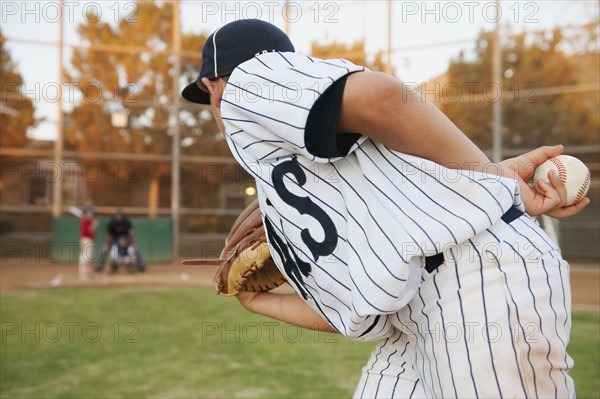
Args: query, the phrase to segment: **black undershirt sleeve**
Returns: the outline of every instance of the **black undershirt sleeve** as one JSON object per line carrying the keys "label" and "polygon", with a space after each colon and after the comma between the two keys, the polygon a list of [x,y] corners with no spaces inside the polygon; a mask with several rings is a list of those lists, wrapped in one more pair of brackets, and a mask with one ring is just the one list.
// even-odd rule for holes
{"label": "black undershirt sleeve", "polygon": [[347,155],[350,149],[362,135],[358,133],[351,133],[337,134],[336,130],[341,108],[344,89],[348,75],[346,75],[335,82],[318,98],[309,113],[305,131],[305,141],[307,150],[312,154],[319,157],[326,158],[342,157]]}

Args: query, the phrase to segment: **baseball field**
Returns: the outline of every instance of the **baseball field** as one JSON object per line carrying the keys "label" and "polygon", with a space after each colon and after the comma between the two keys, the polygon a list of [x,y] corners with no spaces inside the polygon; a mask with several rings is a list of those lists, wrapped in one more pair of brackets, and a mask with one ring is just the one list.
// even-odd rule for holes
{"label": "baseball field", "polygon": [[[349,397],[374,344],[351,342],[337,335],[315,332],[285,325],[244,311],[234,299],[217,297],[209,284],[212,270],[177,266],[156,266],[144,275],[98,275],[94,282],[83,285],[77,282],[75,266],[38,265],[1,265],[2,279],[0,310],[2,330],[0,349],[0,398],[123,398],[146,397],[177,398],[336,397]],[[579,398],[597,398],[600,394],[600,328],[600,314],[597,310],[597,298],[598,274],[594,268],[574,269],[573,277],[574,299],[573,326],[569,353],[576,360],[573,372]]]}
{"label": "baseball field", "polygon": [[[577,398],[600,398],[600,14],[600,1],[548,0],[425,1],[175,0],[1,0],[0,29],[0,399],[75,398],[347,398],[353,395],[364,368],[369,374],[357,390],[363,398],[437,396],[574,397],[571,381],[563,375],[567,340]],[[360,344],[335,333],[317,332],[299,327],[322,326],[325,321],[337,332],[372,341]],[[285,281],[274,290],[297,296],[252,295],[242,291],[264,291]],[[392,326],[394,335],[370,358],[376,343]],[[216,295],[215,284],[221,293],[238,293],[238,299]],[[417,259],[425,262],[420,276]]]}

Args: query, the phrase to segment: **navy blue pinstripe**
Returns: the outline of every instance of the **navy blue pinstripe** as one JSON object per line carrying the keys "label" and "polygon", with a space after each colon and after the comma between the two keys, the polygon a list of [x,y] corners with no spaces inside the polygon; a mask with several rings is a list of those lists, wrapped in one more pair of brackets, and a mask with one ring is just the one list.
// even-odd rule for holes
{"label": "navy blue pinstripe", "polygon": [[431,202],[435,204],[448,213],[463,221],[468,224],[474,234],[476,234],[476,231],[472,224],[465,218],[453,212],[449,209],[445,207],[429,195],[410,179],[395,166],[381,151],[379,148],[375,147],[376,149],[383,159],[385,159],[388,164],[394,169],[408,182],[414,187],[418,190]]}
{"label": "navy blue pinstripe", "polygon": [[[383,176],[388,180],[398,193],[426,216],[430,218],[442,226],[452,236],[454,244],[458,244],[455,236],[450,229],[446,225],[436,218],[426,212],[413,201],[405,194],[403,192],[381,169],[373,160],[363,149],[357,150],[365,155],[379,171],[381,171]],[[377,185],[372,182],[369,178],[365,177],[366,180],[375,188],[384,194],[398,209],[402,211],[402,210],[389,196],[382,192]],[[431,238],[424,229],[411,218],[424,233],[429,239],[435,248],[436,245]],[[410,218],[405,212],[403,212],[406,216]],[[400,174],[405,177],[403,173]]]}
{"label": "navy blue pinstripe", "polygon": [[259,57],[255,57],[256,60],[268,69],[271,70],[273,70],[273,68],[272,68],[263,62]]}
{"label": "navy blue pinstripe", "polygon": [[[509,242],[504,241],[517,255],[521,260],[523,264],[526,277],[527,277],[527,285],[533,301],[533,308],[538,318],[539,322],[539,326],[541,335],[546,339],[548,346],[548,351],[546,357],[550,366],[552,371],[553,366],[549,359],[549,355],[551,351],[551,347],[550,342],[546,336],[543,332],[543,323],[542,318],[538,310],[536,297],[531,288],[531,279],[528,271],[527,264],[525,260],[521,254],[517,252],[513,246]],[[556,384],[550,374],[550,377],[556,389]]]}
{"label": "navy blue pinstripe", "polygon": [[[556,247],[551,243],[541,234],[535,229],[533,229],[529,223],[525,223],[524,221],[517,219],[518,220],[514,222],[520,221],[522,223],[518,225],[520,226],[524,226],[526,227],[546,243],[550,249],[554,249]],[[511,227],[513,227],[511,222]]]}
{"label": "navy blue pinstripe", "polygon": [[[396,350],[390,354],[387,359],[387,364],[385,368],[381,370],[380,377],[380,378],[377,384],[377,388],[375,393],[375,397],[378,397],[378,394],[381,382],[383,378],[383,372],[388,369],[391,365],[392,364],[390,360],[393,355],[397,353],[397,350]],[[400,335],[396,340],[392,342],[392,345],[395,345],[400,339]]]}
{"label": "navy blue pinstripe", "polygon": [[[433,384],[433,374],[431,366],[431,360],[425,348],[421,348],[418,344],[416,346],[418,350],[421,355],[421,359],[422,372],[421,377],[425,382],[425,376],[430,376]],[[414,326],[419,326],[412,316],[413,312],[412,308],[409,303],[406,307],[408,310],[408,317],[411,322]],[[423,342],[427,341],[425,337],[421,332],[419,328],[417,327],[415,331],[420,337]],[[399,323],[409,329],[409,332],[413,328],[408,327],[401,321],[400,317],[396,314],[397,319]],[[425,359],[426,357],[429,370],[429,374],[426,374],[425,369]],[[431,388],[434,389],[433,385],[432,383]]]}
{"label": "navy blue pinstripe", "polygon": [[[512,347],[517,368],[521,384],[523,391],[525,397],[527,397],[527,393],[523,379],[523,371],[521,370],[520,363],[518,360],[518,356],[514,345],[513,343]],[[509,285],[507,279],[506,273],[503,272],[500,265],[500,261],[499,261],[494,253],[488,250],[488,254],[492,256],[495,260],[498,268],[503,275],[504,287],[509,293],[509,294],[514,305],[514,300],[512,297],[512,293],[510,293]],[[510,308],[508,302],[506,303],[507,311],[508,325],[510,326],[512,325],[511,320],[510,313],[511,315]],[[508,329],[510,333],[511,340],[514,344],[515,341],[512,330],[513,329],[509,327]]]}
{"label": "navy blue pinstripe", "polygon": [[280,52],[275,53],[282,57],[292,68],[294,65]]}
{"label": "navy blue pinstripe", "polygon": [[493,371],[496,384],[498,389],[499,397],[503,397],[502,392],[498,378],[496,367],[494,362],[494,358],[489,335],[489,325],[486,305],[485,284],[483,269],[483,261],[480,253],[477,249],[472,240],[468,240],[474,250],[477,254],[479,261],[479,267],[481,282],[481,296],[483,305],[484,313],[484,318],[485,322],[488,347]]}
{"label": "navy blue pinstripe", "polygon": [[409,396],[409,399],[412,399],[412,397],[416,389],[418,382],[419,384],[419,379],[417,379]]}
{"label": "navy blue pinstripe", "polygon": [[[559,269],[559,274],[558,272],[561,282],[561,286],[563,302],[563,308],[565,312],[565,314],[568,314],[567,306],[565,301],[565,297],[564,284],[562,273],[560,267]],[[566,316],[563,323],[563,327],[565,332],[568,337],[569,333],[567,326],[568,319]],[[565,363],[565,367],[568,367],[567,353],[565,353],[565,359],[564,357]]]}
{"label": "navy blue pinstripe", "polygon": [[[389,338],[388,338],[381,344],[380,345],[379,350],[374,359],[373,362],[370,367],[372,368],[375,363],[376,365],[378,356],[380,355],[384,345],[389,341]],[[367,386],[367,383],[368,379],[370,376],[368,373],[364,384],[363,389],[360,396],[362,397],[364,396],[364,392]]]}
{"label": "navy blue pinstripe", "polygon": [[283,141],[281,140],[257,140],[257,141],[250,143],[243,147],[244,150],[254,145],[264,143],[283,143]]}
{"label": "navy blue pinstripe", "polygon": [[[436,304],[440,312],[440,316],[442,323],[442,327],[441,329],[443,333],[445,350],[448,363],[448,366],[451,378],[452,385],[455,397],[458,397],[458,395],[455,382],[453,369],[448,348],[447,338],[446,333],[446,327],[445,329],[446,324],[444,316],[444,313],[440,304],[441,297],[438,286],[436,281],[437,275],[432,276],[434,287],[435,287],[438,299],[436,302]],[[437,268],[436,271],[440,271]]]}
{"label": "navy blue pinstripe", "polygon": [[258,77],[263,80],[274,84],[280,87],[282,87],[288,90],[295,91],[311,91],[319,95],[323,94],[317,90],[309,88],[303,88],[299,90],[297,88],[289,87],[280,83],[267,78],[258,74],[250,72],[245,71],[244,69],[238,66],[238,68],[237,69],[249,75]]}
{"label": "navy blue pinstripe", "polygon": [[[436,373],[438,380],[438,384],[440,391],[440,397],[445,397],[439,373],[438,362],[437,357],[435,351],[434,344],[433,340],[430,340],[431,344],[431,349],[434,360],[434,364]],[[426,318],[428,331],[431,331],[430,319],[428,315],[423,311],[426,305],[424,300],[420,291],[417,294],[422,303],[421,314]]]}
{"label": "navy blue pinstripe", "polygon": [[[239,105],[229,101],[223,97],[222,102],[229,104],[234,107],[242,109],[248,112],[266,119],[271,120],[290,127],[303,131],[305,128],[305,126],[296,126],[282,120],[275,118],[269,116],[255,111],[253,111]],[[299,148],[305,148],[305,146],[301,146],[289,141],[290,140],[283,140]]]}
{"label": "navy blue pinstripe", "polygon": [[427,175],[432,178],[438,183],[464,200],[474,207],[481,211],[481,212],[485,214],[490,224],[492,224],[492,220],[489,215],[484,209],[473,202],[455,190],[449,187],[434,176],[428,172],[419,168],[407,161],[397,154],[388,149],[387,149],[391,154],[401,160],[401,161],[414,167],[421,172]]}
{"label": "navy blue pinstripe", "polygon": [[[338,175],[347,185],[347,187],[351,189],[358,198],[364,205],[369,215],[375,223],[381,232],[394,249],[403,262],[407,262],[407,260],[397,248],[393,243],[393,242],[390,238],[381,227],[376,218],[374,218],[370,210],[366,201],[346,179],[340,172],[338,168],[335,169],[338,171]],[[385,264],[380,258],[379,259],[390,274],[393,277],[401,281],[404,281],[393,274]],[[354,221],[358,224],[358,221],[351,215],[350,215]],[[416,240],[411,236],[415,242],[416,244]]]}
{"label": "navy blue pinstripe", "polygon": [[261,160],[261,161],[275,153],[283,150],[280,148],[275,148],[275,149],[271,151],[262,157],[258,159]]}
{"label": "navy blue pinstripe", "polygon": [[[473,367],[466,338],[466,331],[467,331],[462,300],[461,292],[460,288],[457,290],[457,294],[459,301],[459,306],[463,329],[463,339],[465,346],[467,359],[469,364],[469,371],[476,397],[479,398],[477,390],[477,386],[474,378],[473,371]],[[455,262],[456,277],[460,287],[460,278],[458,272],[458,263]]]}
{"label": "navy blue pinstripe", "polygon": [[294,103],[292,102],[281,100],[274,98],[265,97],[260,95],[256,92],[247,89],[237,85],[233,82],[229,82],[228,84],[237,89],[246,92],[255,96],[258,98],[269,101],[287,105],[301,109],[309,111],[310,109]]}
{"label": "navy blue pinstripe", "polygon": [[242,122],[247,123],[258,124],[257,122],[250,120],[239,119],[224,117],[221,118],[224,120],[229,121]]}
{"label": "navy blue pinstripe", "polygon": [[[557,313],[552,304],[552,289],[550,284],[548,271],[545,264],[543,258],[541,261],[544,272],[546,276],[546,283],[548,287],[550,295],[549,300],[549,305],[554,315],[555,321],[554,325],[555,329],[556,335],[563,345],[566,347],[566,344],[559,334],[557,325],[558,321],[558,317]],[[562,373],[564,378],[566,388],[568,386],[565,373],[563,369]],[[555,397],[558,393],[557,387],[555,390]]]}
{"label": "navy blue pinstripe", "polygon": [[[506,283],[506,288],[509,293],[515,312],[518,324],[521,330],[522,336],[523,334],[523,339],[528,348],[527,352],[527,356],[528,362],[531,368],[536,396],[538,396],[537,391],[536,376],[535,369],[531,360],[531,344],[528,342],[526,333],[520,319],[519,313],[519,309],[515,301],[511,291],[508,282],[508,278],[506,272],[502,270],[501,264],[493,252],[489,252],[496,260],[499,269],[501,273],[503,273]],[[492,232],[488,230],[493,237],[500,243],[501,242]]]}

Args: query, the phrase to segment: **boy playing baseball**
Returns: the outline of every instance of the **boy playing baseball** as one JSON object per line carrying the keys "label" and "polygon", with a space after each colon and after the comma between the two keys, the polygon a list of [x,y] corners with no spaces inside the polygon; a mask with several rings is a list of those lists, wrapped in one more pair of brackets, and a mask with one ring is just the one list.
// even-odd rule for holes
{"label": "boy playing baseball", "polygon": [[237,299],[250,311],[308,328],[338,332],[354,340],[381,340],[364,369],[355,397],[464,397],[495,396],[574,397],[574,386],[568,372],[573,363],[566,351],[570,327],[569,266],[532,216],[566,217],[580,212],[589,202],[588,198],[566,208],[564,187],[556,175],[549,175],[550,185],[539,181],[534,189],[526,184],[536,166],[562,152],[562,147],[545,147],[495,165],[433,105],[406,89],[402,82],[392,76],[369,71],[344,59],[322,60],[296,53],[287,36],[273,25],[257,20],[239,20],[221,27],[206,40],[200,76],[181,93],[188,101],[209,104],[236,160],[255,178],[263,221],[273,259],[297,294],[291,295],[240,292]]}

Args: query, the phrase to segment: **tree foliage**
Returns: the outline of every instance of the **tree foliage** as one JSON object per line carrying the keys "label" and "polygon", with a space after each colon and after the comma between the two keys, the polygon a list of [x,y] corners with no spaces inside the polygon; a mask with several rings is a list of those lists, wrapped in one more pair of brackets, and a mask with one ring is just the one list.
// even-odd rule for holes
{"label": "tree foliage", "polygon": [[[592,88],[600,83],[598,73],[597,37],[593,26],[598,24],[591,24],[571,32],[560,28],[542,32],[524,32],[504,38],[501,43],[503,74],[501,85],[502,103],[502,133],[505,148],[533,147],[546,144],[582,144],[597,143],[599,128],[598,110],[600,106],[598,91]],[[482,32],[477,40],[473,57],[469,58],[462,53],[452,60],[447,72],[438,82],[442,101],[439,105],[443,112],[482,148],[491,148],[491,136],[492,105],[499,91],[492,86],[492,32]],[[556,93],[574,86],[586,86],[593,89],[569,93]]]}
{"label": "tree foliage", "polygon": [[[181,74],[176,84],[173,79],[176,59],[172,52],[174,46],[173,29],[174,4],[170,2],[138,1],[135,22],[124,18],[115,24],[98,21],[91,15],[76,30],[87,47],[74,49],[69,66],[65,72],[67,82],[75,83],[82,98],[70,111],[65,119],[65,148],[79,151],[110,152],[137,154],[171,154],[173,127],[179,125],[181,140],[179,144],[183,155],[230,156],[230,152],[209,110],[196,104],[190,104],[182,99],[178,116],[174,112],[175,96],[180,97],[180,88],[196,79],[201,63],[200,56],[207,34],[181,33]],[[159,206],[169,206],[172,164],[168,162],[135,162],[137,189],[145,190],[149,180],[159,181]],[[204,205],[204,194],[199,194],[197,181],[185,178],[201,168],[201,164],[182,163],[181,191],[183,200],[190,206]],[[112,202],[122,204],[132,202],[130,193],[124,192],[120,180],[99,181],[89,187],[93,198],[106,198],[106,192],[117,192],[120,199],[114,198]],[[124,111],[128,117],[128,125],[124,128],[112,126],[112,114]],[[201,188],[206,192],[218,191],[219,182],[204,182]],[[113,168],[112,162],[107,168]]]}
{"label": "tree foliage", "polygon": [[[66,72],[68,82],[75,82],[83,99],[69,114],[66,135],[67,146],[84,151],[103,151],[137,153],[155,153],[170,154],[172,129],[179,122],[184,145],[195,150],[194,154],[227,155],[228,150],[224,142],[217,136],[218,130],[213,120],[197,106],[191,107],[182,100],[182,111],[177,119],[173,113],[174,96],[179,96],[179,90],[173,91],[175,58],[170,52],[173,48],[173,3],[168,2],[160,3],[139,1],[135,22],[124,19],[117,24],[94,21],[92,17],[78,27],[77,31],[82,40],[91,47],[74,49],[70,67]],[[185,83],[195,80],[201,62],[200,58],[182,58],[180,83]],[[189,51],[199,55],[205,40],[206,35],[181,34],[181,52]],[[112,127],[111,117],[114,112],[126,112],[129,120],[128,128]],[[115,46],[115,51],[98,51],[101,46]],[[120,51],[116,46],[132,46],[132,51]],[[149,48],[151,51],[137,52],[136,48]]]}
{"label": "tree foliage", "polygon": [[365,66],[374,71],[385,71],[385,63],[383,60],[383,52],[379,51],[372,58],[367,56],[365,49],[365,45],[364,41],[360,40],[350,44],[347,44],[335,41],[320,44],[320,43],[314,40],[311,44],[311,55],[315,57],[324,59],[331,58],[344,58],[358,65]]}
{"label": "tree foliage", "polygon": [[5,40],[0,32],[0,86],[2,93],[0,100],[0,110],[1,146],[6,147],[24,147],[28,141],[27,132],[28,129],[35,126],[36,122],[34,115],[35,109],[33,101],[23,95],[20,91],[24,82],[23,78],[5,45]]}
{"label": "tree foliage", "polygon": [[[115,24],[95,20],[91,14],[77,29],[78,34],[87,47],[74,49],[66,75],[66,82],[75,83],[82,99],[69,112],[66,118],[65,147],[79,151],[170,154],[172,142],[172,128],[176,122],[180,125],[182,155],[230,156],[229,149],[208,108],[190,104],[182,100],[178,119],[173,114],[174,95],[179,97],[179,90],[173,92],[174,56],[168,52],[173,48],[173,2],[139,2],[135,22],[124,19]],[[181,200],[187,207],[218,207],[222,199],[221,185],[239,180],[246,183],[234,166],[227,163],[212,165],[183,162],[181,166]],[[201,63],[200,54],[208,34],[181,34],[181,70],[180,87],[196,79]],[[338,43],[312,46],[314,55],[324,57],[337,54],[338,57],[351,52],[350,60],[377,70],[383,69],[382,56],[378,54],[369,64],[362,41],[348,46]],[[169,185],[170,163],[138,163],[136,167],[141,178],[159,179]],[[115,112],[127,112],[129,124],[126,128],[114,127],[110,119]],[[106,191],[118,190],[117,186],[108,186],[109,182],[98,183],[95,189],[99,195]],[[128,45],[133,49],[150,48],[146,52],[118,51]],[[114,46],[115,51],[104,51],[107,46]],[[212,173],[223,168],[227,173]]]}

